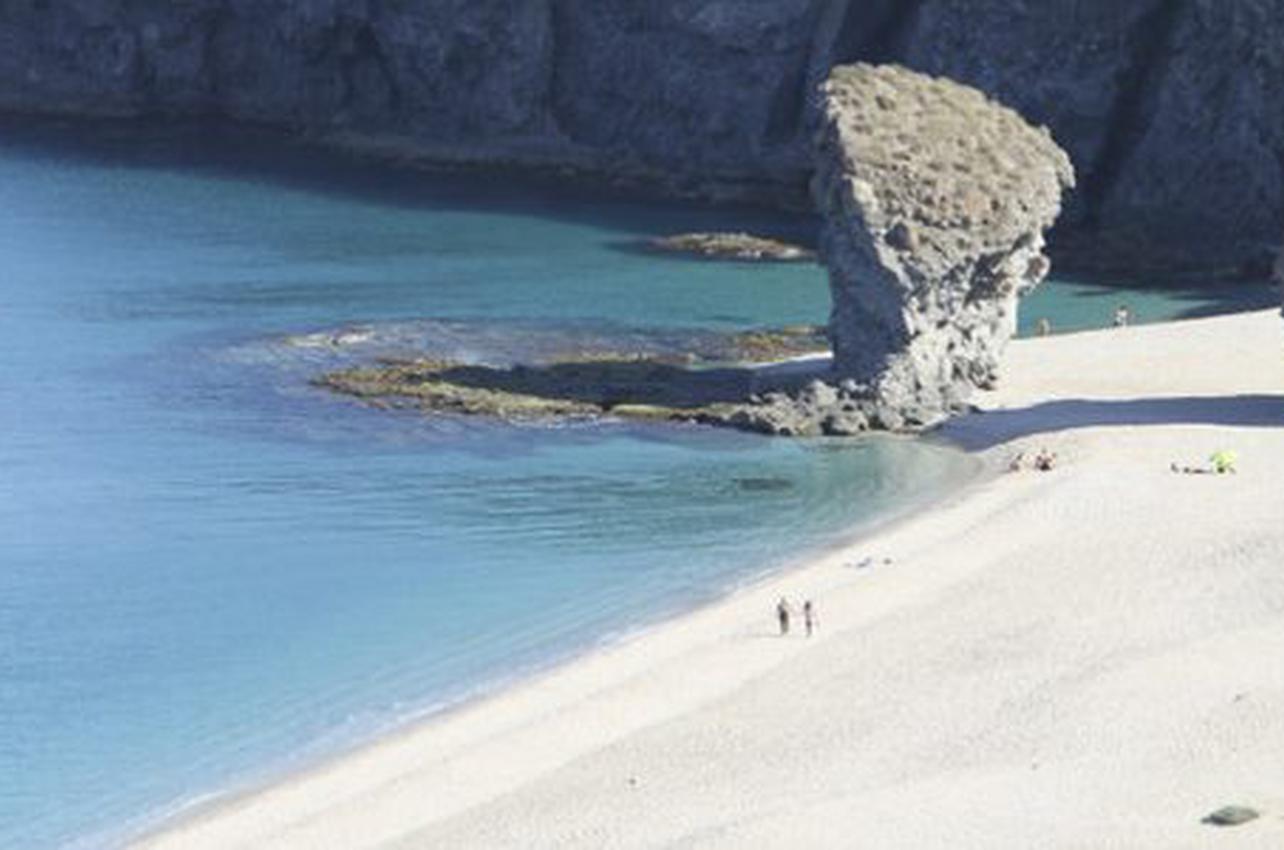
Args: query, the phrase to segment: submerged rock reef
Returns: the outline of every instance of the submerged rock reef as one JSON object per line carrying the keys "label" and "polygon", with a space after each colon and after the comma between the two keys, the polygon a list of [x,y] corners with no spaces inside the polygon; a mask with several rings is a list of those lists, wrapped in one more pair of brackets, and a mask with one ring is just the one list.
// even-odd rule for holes
{"label": "submerged rock reef", "polygon": [[[830,347],[824,327],[791,326],[702,336],[680,345],[648,350],[618,350],[595,345],[579,350],[563,350],[522,362],[478,363],[439,354],[376,355],[370,363],[334,370],[314,379],[314,384],[381,408],[409,408],[432,414],[480,415],[517,422],[603,418],[704,423],[772,433],[815,433],[815,417],[808,417],[807,399],[833,397],[833,391],[814,379],[809,363],[822,363]],[[336,350],[372,332],[350,328],[286,338],[286,346]],[[777,412],[767,398],[788,400]]]}
{"label": "submerged rock reef", "polygon": [[[597,419],[602,418],[700,423],[782,435],[817,434],[823,406],[837,398],[831,388],[802,374],[757,368],[751,358],[734,365],[694,367],[683,357],[667,360],[656,357],[598,353],[581,358],[534,365],[493,366],[427,358],[388,361],[334,371],[317,378],[313,384],[385,408],[413,408],[425,413],[487,416],[514,422]],[[781,406],[762,399],[761,391],[788,401]],[[823,414],[833,419],[834,411],[825,406]],[[866,428],[864,419],[852,432]]]}
{"label": "submerged rock reef", "polygon": [[884,428],[933,424],[964,405],[973,388],[993,385],[1001,351],[1016,330],[1018,298],[1042,281],[1051,266],[1044,252],[1044,234],[1060,214],[1062,192],[1074,186],[1074,168],[1045,128],[1037,128],[975,89],[894,66],[855,65],[836,69],[824,88],[826,102],[813,189],[816,203],[825,220],[821,249],[829,270],[833,303],[830,327],[835,374],[864,399]]}
{"label": "submerged rock reef", "polygon": [[894,63],[976,87],[1050,129],[1080,169],[1080,190],[1067,202],[1066,224],[1086,237],[1071,241],[1074,261],[1133,269],[1235,270],[1247,264],[1268,268],[1269,251],[1284,224],[1284,44],[1284,0],[687,0],[420,0],[411,4],[362,0],[14,0],[0,4],[0,109],[12,112],[227,120],[275,127],[326,141],[439,163],[540,166],[653,185],[668,193],[755,198],[805,208],[813,138],[824,108],[816,88],[837,64]]}
{"label": "submerged rock reef", "polygon": [[408,408],[431,414],[483,416],[514,422],[614,419],[691,423],[731,428],[777,436],[852,435],[878,426],[862,400],[850,398],[808,372],[755,367],[752,363],[716,368],[694,368],[652,358],[593,358],[574,361],[500,367],[428,359],[394,360],[330,372],[315,379],[314,385],[355,398],[379,408]]}
{"label": "submerged rock reef", "polygon": [[712,259],[733,260],[749,262],[798,262],[813,261],[817,258],[814,251],[803,246],[775,238],[759,236],[741,232],[698,232],[678,234],[649,240],[646,244],[650,250],[661,253],[683,254]]}

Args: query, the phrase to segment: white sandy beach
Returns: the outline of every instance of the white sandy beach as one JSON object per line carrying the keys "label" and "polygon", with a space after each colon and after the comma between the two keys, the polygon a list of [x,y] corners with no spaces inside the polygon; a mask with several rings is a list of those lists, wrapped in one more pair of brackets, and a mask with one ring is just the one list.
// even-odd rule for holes
{"label": "white sandy beach", "polygon": [[[944,503],[855,544],[637,638],[279,784],[182,821],[140,845],[183,850],[429,848],[823,847],[902,848],[1284,848],[1284,322],[1274,310],[1245,315],[1022,341],[1010,348],[1002,389],[980,400],[990,412],[954,422],[946,431],[1001,469],[1016,450],[1046,446],[1061,455],[1056,471],[998,474]],[[822,627],[817,637],[775,638],[772,608],[780,595],[817,601]],[[1174,474],[1169,463],[1200,464],[1222,447],[1239,451],[1240,473],[1234,476]],[[1232,829],[1201,824],[1201,817],[1228,803],[1256,807],[1263,817]]]}

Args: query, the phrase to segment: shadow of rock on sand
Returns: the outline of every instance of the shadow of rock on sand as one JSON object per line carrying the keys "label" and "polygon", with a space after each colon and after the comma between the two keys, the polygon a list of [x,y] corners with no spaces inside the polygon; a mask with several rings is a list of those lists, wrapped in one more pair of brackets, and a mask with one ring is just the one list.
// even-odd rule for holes
{"label": "shadow of rock on sand", "polygon": [[1068,400],[1047,402],[1024,408],[977,412],[947,423],[934,432],[969,450],[983,450],[1026,436],[1102,426],[1193,425],[1212,425],[1234,427],[1284,427],[1284,395],[1237,395],[1213,397],[1178,397],[1136,400]]}

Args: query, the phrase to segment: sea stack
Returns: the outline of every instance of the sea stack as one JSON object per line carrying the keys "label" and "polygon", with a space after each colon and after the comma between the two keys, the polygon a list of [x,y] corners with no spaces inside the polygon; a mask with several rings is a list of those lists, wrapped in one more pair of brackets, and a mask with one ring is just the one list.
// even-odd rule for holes
{"label": "sea stack", "polygon": [[1059,216],[1063,191],[1074,186],[1074,166],[1046,128],[1032,126],[1017,113],[970,87],[897,67],[860,64],[835,68],[823,88],[825,103],[817,144],[813,196],[825,223],[820,251],[829,271],[833,303],[830,324],[836,381],[858,389],[873,424],[894,430],[929,425],[962,408],[972,389],[994,384],[1001,351],[1016,329],[1018,298],[1043,280],[1049,269],[1043,235]]}

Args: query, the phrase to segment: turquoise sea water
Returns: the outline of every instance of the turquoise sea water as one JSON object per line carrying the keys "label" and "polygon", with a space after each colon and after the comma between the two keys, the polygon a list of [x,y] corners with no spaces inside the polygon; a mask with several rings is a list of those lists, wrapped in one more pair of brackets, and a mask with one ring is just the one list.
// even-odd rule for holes
{"label": "turquoise sea water", "polygon": [[[669,339],[682,333],[823,321],[828,297],[818,268],[721,264],[646,256],[630,247],[640,237],[697,228],[743,227],[806,235],[809,226],[754,213],[615,202],[499,180],[429,178],[356,165],[279,146],[237,144],[180,133],[149,134],[0,127],[0,847],[103,846],[148,819],[198,797],[269,776],[699,602],[875,519],[952,487],[974,471],[968,457],[924,442],[884,439],[829,443],[775,441],[709,430],[608,424],[529,427],[375,412],[311,389],[306,380],[345,355],[286,343],[287,335],[362,325],[395,340],[441,339],[476,356],[596,339]],[[1107,322],[1120,293],[1065,282],[1044,289],[1033,315],[1050,315],[1059,329]],[[1127,293],[1143,320],[1212,308],[1218,300],[1178,293]]]}

